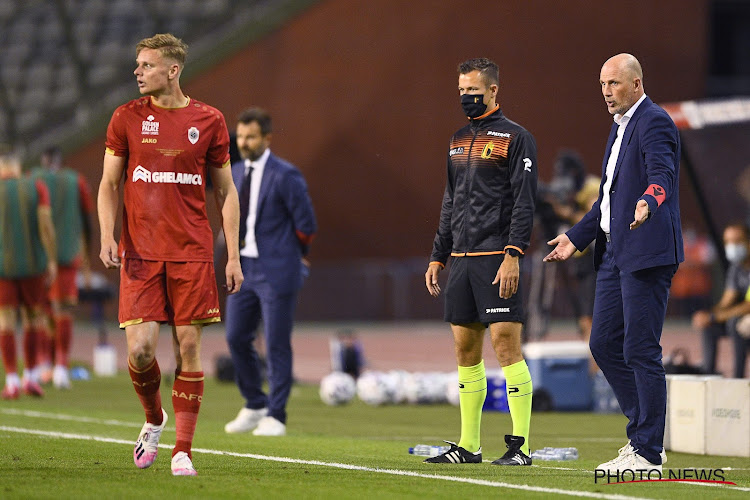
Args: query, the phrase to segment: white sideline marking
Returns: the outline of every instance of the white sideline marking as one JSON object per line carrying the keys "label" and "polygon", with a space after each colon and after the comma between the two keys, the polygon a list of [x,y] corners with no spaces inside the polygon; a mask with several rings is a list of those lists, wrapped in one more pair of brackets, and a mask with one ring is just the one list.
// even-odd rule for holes
{"label": "white sideline marking", "polygon": [[[369,472],[443,480],[488,486],[567,495],[593,498],[610,499],[638,499],[641,497],[632,497],[620,495],[606,495],[589,492],[540,487],[450,476],[424,474],[408,471],[375,468],[346,464],[297,459],[197,448],[192,448],[194,452],[218,455],[224,455],[270,461],[314,465]],[[76,439],[118,444],[132,445],[133,441],[97,436],[0,426],[0,430],[67,439]],[[140,428],[141,424],[112,420],[106,420],[83,417],[79,418],[63,414],[46,413],[26,410],[0,409],[0,413],[65,420],[72,420]],[[689,482],[680,484],[714,487],[721,487],[732,490],[750,492],[750,488],[710,483]],[[561,470],[593,474],[594,471],[572,468],[536,465],[531,465],[535,468]],[[737,470],[750,470],[745,468],[722,467],[724,471]],[[158,447],[172,450],[173,446],[161,443]]]}
{"label": "white sideline marking", "polygon": [[[12,409],[2,408],[0,412],[4,414],[28,417],[37,418],[45,418],[66,421],[72,421],[76,422],[128,427],[141,429],[142,424],[111,419],[99,419],[90,417],[76,416],[63,414],[42,412],[29,410]],[[164,430],[173,431],[176,428],[167,426]]]}
{"label": "white sideline marking", "polygon": [[[611,500],[648,500],[643,498],[614,494],[603,494],[592,492],[541,487],[451,476],[426,474],[409,471],[376,468],[347,464],[288,458],[197,448],[193,448],[191,452],[247,458],[269,461],[319,466],[374,473],[443,480],[477,485],[563,495]],[[92,441],[127,445],[132,446],[134,442],[125,440],[99,436],[57,432],[5,426],[0,426],[0,431],[11,432],[66,439]],[[160,448],[171,449],[174,447],[166,444],[159,444]]]}

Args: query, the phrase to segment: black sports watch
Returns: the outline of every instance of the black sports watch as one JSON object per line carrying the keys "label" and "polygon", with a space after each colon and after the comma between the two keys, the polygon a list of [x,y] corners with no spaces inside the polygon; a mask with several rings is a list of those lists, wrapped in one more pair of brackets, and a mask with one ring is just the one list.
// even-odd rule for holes
{"label": "black sports watch", "polygon": [[506,254],[507,254],[513,257],[520,257],[522,256],[521,252],[518,249],[510,247],[505,249]]}

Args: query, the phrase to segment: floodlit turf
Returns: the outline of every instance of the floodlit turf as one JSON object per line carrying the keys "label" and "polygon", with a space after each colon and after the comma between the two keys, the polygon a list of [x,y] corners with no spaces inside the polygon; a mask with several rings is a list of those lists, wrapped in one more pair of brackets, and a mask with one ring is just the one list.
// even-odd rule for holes
{"label": "floodlit turf", "polygon": [[[408,455],[408,447],[418,443],[439,444],[441,439],[458,439],[459,409],[447,405],[370,407],[358,401],[342,407],[326,407],[318,398],[316,386],[295,386],[289,405],[288,437],[279,438],[224,434],[223,427],[243,405],[235,386],[207,379],[194,447],[193,461],[200,475],[196,478],[170,476],[170,449],[162,448],[153,467],[141,471],[133,465],[132,448],[144,416],[128,376],[121,375],[115,378],[75,382],[73,390],[65,392],[50,388],[43,400],[25,397],[13,402],[0,401],[0,498],[355,498],[481,498],[506,496],[510,498],[558,498],[565,493],[599,498],[747,498],[750,494],[750,461],[746,458],[714,457],[669,453],[668,468],[745,468],[725,471],[725,480],[737,483],[738,488],[684,483],[594,484],[593,467],[613,457],[623,442],[624,416],[574,413],[535,413],[532,418],[532,449],[548,446],[578,448],[581,458],[573,462],[536,462],[534,467],[499,467],[488,464],[445,466],[423,464],[421,458]],[[486,413],[482,424],[484,460],[493,460],[504,453],[503,435],[512,431],[508,414]],[[161,442],[174,444],[174,415],[169,397],[171,382],[165,375],[161,391],[170,420]],[[127,443],[86,441],[84,435],[123,440]],[[33,432],[65,433],[68,438],[38,433]],[[86,417],[84,423],[67,418]]]}

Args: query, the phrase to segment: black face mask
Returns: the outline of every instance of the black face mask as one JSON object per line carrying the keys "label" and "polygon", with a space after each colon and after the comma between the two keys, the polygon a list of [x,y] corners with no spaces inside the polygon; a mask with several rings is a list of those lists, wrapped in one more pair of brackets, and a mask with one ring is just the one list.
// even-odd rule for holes
{"label": "black face mask", "polygon": [[487,106],[483,103],[484,95],[482,94],[465,94],[461,96],[461,105],[466,116],[473,119],[478,117],[485,113]]}

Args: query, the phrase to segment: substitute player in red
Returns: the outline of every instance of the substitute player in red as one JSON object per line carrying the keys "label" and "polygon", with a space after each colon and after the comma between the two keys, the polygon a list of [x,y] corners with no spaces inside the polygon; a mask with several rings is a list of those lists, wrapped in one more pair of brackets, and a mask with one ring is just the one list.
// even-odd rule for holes
{"label": "substitute player in red", "polygon": [[[21,177],[21,165],[18,156],[5,146],[0,146],[0,346],[6,379],[6,383],[1,395],[3,399],[18,399],[21,387],[27,395],[42,396],[43,392],[36,379],[37,343],[39,336],[46,335],[47,317],[45,312],[47,285],[56,278],[57,271],[55,233],[50,211],[49,192],[43,182]],[[15,334],[19,310],[23,317],[24,340],[23,345],[25,370],[22,384],[17,374]]]}
{"label": "substitute player in red", "polygon": [[[55,387],[61,389],[69,389],[71,385],[68,372],[69,359],[73,329],[72,309],[78,302],[78,290],[76,279],[79,268],[83,271],[84,276],[90,276],[90,265],[87,250],[90,246],[91,224],[90,216],[93,211],[93,204],[89,187],[81,174],[69,168],[64,167],[62,152],[58,146],[51,146],[44,151],[41,158],[41,166],[32,171],[32,178],[43,181],[49,189],[51,210],[57,237],[56,245],[57,249],[58,274],[49,291],[49,296],[54,324],[53,336],[41,336],[39,346],[41,379],[49,382],[50,376]],[[54,370],[51,370],[51,364],[54,360]]]}
{"label": "substitute player in red", "polygon": [[[119,321],[127,336],[129,370],[133,384],[146,413],[146,421],[135,445],[134,460],[139,469],[149,467],[156,459],[159,439],[167,421],[167,414],[162,408],[159,390],[161,376],[155,353],[160,323],[171,324],[177,370],[172,395],[176,424],[176,444],[173,451],[171,467],[173,475],[197,475],[192,463],[191,446],[203,393],[203,374],[200,358],[200,341],[203,324],[221,321],[213,264],[212,233],[206,213],[205,182],[207,174],[211,176],[217,205],[221,212],[229,259],[225,269],[227,293],[239,291],[243,280],[238,251],[238,198],[229,167],[229,137],[223,115],[216,109],[184,95],[178,82],[187,53],[187,45],[171,34],[158,34],[137,43],[135,75],[142,97],[116,108],[109,125],[98,202],[101,233],[101,259],[107,268],[120,268]],[[124,173],[124,205],[120,246],[113,239],[120,184]]]}

